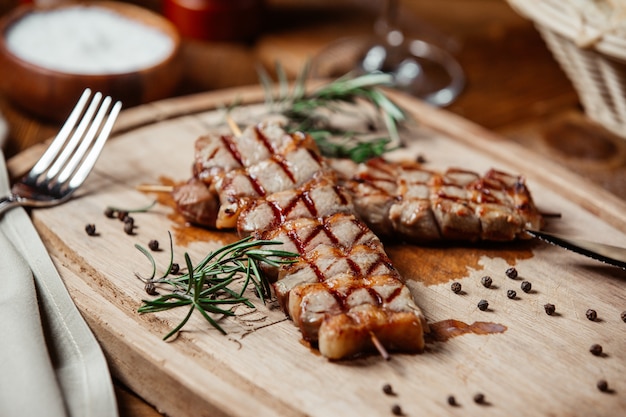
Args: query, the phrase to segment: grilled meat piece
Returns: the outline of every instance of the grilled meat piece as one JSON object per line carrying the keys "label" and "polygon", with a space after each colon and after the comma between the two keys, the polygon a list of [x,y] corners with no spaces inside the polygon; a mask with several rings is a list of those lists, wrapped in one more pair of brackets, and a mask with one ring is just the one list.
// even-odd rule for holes
{"label": "grilled meat piece", "polygon": [[277,227],[286,221],[301,218],[322,218],[334,213],[341,212],[354,213],[354,208],[349,195],[337,183],[336,175],[331,171],[323,171],[299,187],[271,194],[265,198],[253,200],[245,206],[238,219],[237,228],[240,234],[247,235],[259,230],[265,230]]}
{"label": "grilled meat piece", "polygon": [[522,178],[493,170],[482,176],[465,170],[451,169],[444,173],[428,171],[415,164],[399,164],[377,159],[361,164],[343,160],[328,160],[320,156],[313,140],[306,134],[287,134],[276,124],[264,123],[246,129],[241,136],[204,136],[196,144],[194,178],[177,190],[174,196],[180,211],[193,221],[219,228],[237,228],[240,234],[282,241],[285,249],[301,254],[297,263],[265,270],[274,279],[273,287],[283,309],[300,329],[304,338],[318,344],[321,353],[329,358],[338,359],[371,349],[375,337],[388,349],[415,351],[423,350],[424,334],[427,329],[424,317],[388,258],[378,237],[394,237],[416,242],[444,240],[510,240],[523,237],[525,228],[539,228],[542,221]]}
{"label": "grilled meat piece", "polygon": [[[373,349],[375,337],[388,349],[407,351],[421,351],[424,345],[425,319],[385,253],[379,239],[365,224],[354,216],[350,198],[337,183],[335,174],[321,156],[308,136],[301,134],[288,135],[272,124],[262,124],[247,129],[240,137],[206,136],[198,141],[194,172],[196,181],[192,180],[175,193],[180,210],[195,216],[203,204],[209,207],[216,228],[238,227],[241,234],[253,234],[258,238],[284,241],[284,250],[291,250],[302,255],[297,262],[285,268],[265,267],[274,279],[274,289],[283,308],[301,330],[304,339],[317,343],[321,353],[330,359],[339,359]],[[195,200],[188,196],[203,183],[202,197]]]}
{"label": "grilled meat piece", "polygon": [[204,182],[193,176],[187,183],[175,187],[172,193],[172,196],[177,205],[177,210],[187,219],[191,220],[193,223],[215,229],[217,216],[219,208],[219,201],[216,194],[210,190]]}
{"label": "grilled meat piece", "polygon": [[514,176],[495,170],[490,170],[483,176],[462,169],[450,169],[443,174],[427,170],[415,163],[394,163],[378,158],[358,165],[350,161],[342,160],[329,163],[340,173],[340,181],[352,197],[356,212],[379,236],[399,238],[413,242],[428,242],[444,240],[476,241],[480,240],[505,241],[526,237],[525,229],[539,229],[543,222],[522,177]]}
{"label": "grilled meat piece", "polygon": [[407,351],[422,351],[424,344],[423,334],[427,323],[385,252],[382,243],[365,224],[349,213],[338,213],[322,218],[302,218],[284,222],[277,228],[257,233],[257,238],[283,241],[284,249],[301,254],[297,262],[272,269],[269,273],[277,278],[274,288],[279,301],[284,310],[299,327],[304,338],[310,341],[317,341],[320,352],[328,358],[337,359],[350,356],[373,349],[372,334],[389,349]]}

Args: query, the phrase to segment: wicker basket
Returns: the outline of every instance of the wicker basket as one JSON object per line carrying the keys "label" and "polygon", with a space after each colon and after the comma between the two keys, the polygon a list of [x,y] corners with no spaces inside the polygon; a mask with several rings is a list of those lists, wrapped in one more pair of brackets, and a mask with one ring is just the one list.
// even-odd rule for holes
{"label": "wicker basket", "polygon": [[520,14],[532,20],[548,46],[566,74],[572,81],[587,115],[614,133],[626,139],[626,31],[609,28],[605,25],[594,25],[586,15],[566,0],[508,0],[509,4]]}

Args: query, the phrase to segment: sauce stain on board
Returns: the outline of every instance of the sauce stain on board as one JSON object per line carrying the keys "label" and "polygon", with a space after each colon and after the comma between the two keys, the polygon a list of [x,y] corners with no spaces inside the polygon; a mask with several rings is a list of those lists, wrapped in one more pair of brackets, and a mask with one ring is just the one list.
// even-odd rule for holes
{"label": "sauce stain on board", "polygon": [[386,250],[395,266],[403,278],[421,282],[426,285],[434,285],[441,284],[466,277],[471,269],[478,270],[484,270],[484,265],[480,264],[481,258],[502,258],[509,266],[514,266],[518,261],[533,258],[533,248],[538,244],[533,240],[484,244],[482,243],[471,246],[460,246],[451,244],[446,246],[387,245]]}
{"label": "sauce stain on board", "polygon": [[479,321],[469,324],[452,319],[429,323],[430,332],[425,335],[428,342],[445,342],[452,338],[466,334],[473,334],[482,335],[504,333],[508,328],[500,323],[486,322]]}

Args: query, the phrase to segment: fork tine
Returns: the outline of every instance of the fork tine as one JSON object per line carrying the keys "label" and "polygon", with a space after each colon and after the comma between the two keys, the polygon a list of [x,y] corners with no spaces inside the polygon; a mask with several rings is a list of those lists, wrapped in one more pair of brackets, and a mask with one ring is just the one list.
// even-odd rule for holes
{"label": "fork tine", "polygon": [[102,93],[98,92],[94,95],[89,106],[83,115],[69,142],[67,144],[61,153],[54,162],[52,166],[45,174],[45,180],[49,182],[61,171],[67,161],[75,151],[76,147],[80,144],[84,134],[91,122],[93,115],[96,111],[102,97]]}
{"label": "fork tine", "polygon": [[70,134],[83,110],[88,99],[91,94],[91,90],[87,87],[82,94],[70,115],[52,142],[47,149],[27,175],[27,180],[34,182],[52,163],[67,140]]}
{"label": "fork tine", "polygon": [[69,160],[62,169],[56,182],[64,183],[70,176],[86,153],[95,138],[104,117],[110,106],[112,100],[111,97],[106,97],[103,101],[95,117],[89,122],[91,123],[87,132],[80,142],[80,144],[74,152]]}
{"label": "fork tine", "polygon": [[[85,180],[91,171],[103,148],[108,138],[122,106],[121,102],[117,101],[111,110],[102,128],[98,137],[90,150],[76,171],[72,174],[75,167],[72,167],[70,172],[69,167],[65,168],[59,177],[59,183],[63,184],[67,180],[66,176],[72,175],[68,186],[70,190],[78,188]],[[94,131],[94,136],[98,129],[97,127]],[[77,164],[81,159],[83,158],[77,158]]]}

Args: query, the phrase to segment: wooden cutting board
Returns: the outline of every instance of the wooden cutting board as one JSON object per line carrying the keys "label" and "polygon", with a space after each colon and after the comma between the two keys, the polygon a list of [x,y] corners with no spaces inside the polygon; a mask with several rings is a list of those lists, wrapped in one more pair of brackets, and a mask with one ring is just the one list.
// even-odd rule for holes
{"label": "wooden cutting board", "polygon": [[[182,264],[185,251],[197,262],[210,251],[236,239],[232,233],[206,231],[185,225],[175,213],[167,194],[139,192],[136,187],[141,184],[172,184],[189,178],[195,138],[206,132],[225,129],[223,107],[237,101],[243,104],[232,114],[241,125],[266,113],[260,88],[244,88],[162,101],[125,111],[91,176],[77,197],[60,207],[34,211],[32,217],[75,301],[101,343],[114,375],[161,411],[172,416],[392,416],[392,407],[399,404],[405,416],[497,416],[614,416],[626,413],[626,325],[619,316],[626,308],[626,272],[537,241],[483,245],[454,245],[426,247],[389,243],[387,249],[434,329],[423,354],[394,354],[389,362],[376,355],[331,363],[302,341],[296,327],[271,303],[253,310],[237,310],[236,318],[221,321],[229,335],[223,336],[196,314],[176,340],[165,343],[161,338],[184,317],[186,310],[139,316],[140,299],[149,298],[136,274],[149,275],[151,264],[136,247],[156,238],[164,250],[155,253],[158,272],[163,273],[169,261],[168,232],[173,236],[175,260]],[[579,177],[550,164],[543,158],[460,118],[402,95],[392,95],[414,118],[404,137],[408,147],[391,157],[424,157],[428,168],[462,167],[483,172],[493,167],[525,175],[538,207],[545,212],[560,213],[561,219],[548,219],[547,230],[618,245],[626,245],[626,204]],[[102,215],[106,206],[137,208],[155,200],[159,202],[146,213],[135,213],[136,234],[126,235],[121,222]],[[43,149],[34,148],[13,158],[8,165],[14,175],[26,170]],[[604,348],[603,356],[593,356],[588,349],[596,342]],[[607,394],[596,389],[597,380],[606,380],[611,389]],[[493,278],[493,288],[484,288],[479,281],[487,274]],[[590,322],[584,314],[587,309],[596,309],[599,319]],[[98,236],[87,236],[85,224],[95,223]],[[454,280],[462,284],[463,291],[457,295],[449,289]],[[549,316],[543,310],[547,302],[556,305],[556,314]],[[476,307],[481,298],[489,301],[489,309],[483,312]],[[519,289],[523,280],[533,283],[530,294]],[[516,279],[507,278],[505,271],[513,266],[519,274]],[[477,392],[486,395],[483,405],[472,401]],[[384,394],[382,386],[390,383],[395,395]],[[506,298],[508,289],[517,290],[517,299]],[[446,403],[449,395],[456,397],[457,407]]]}

